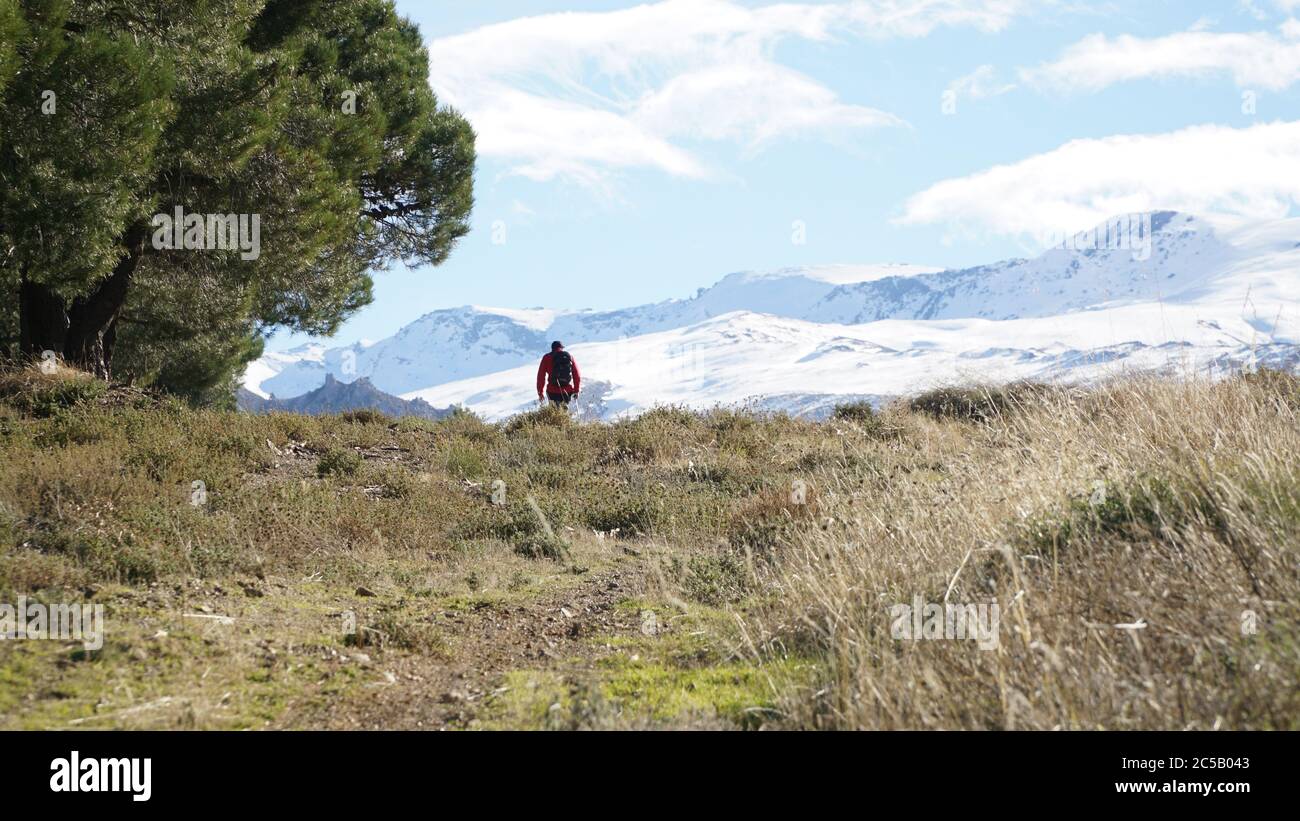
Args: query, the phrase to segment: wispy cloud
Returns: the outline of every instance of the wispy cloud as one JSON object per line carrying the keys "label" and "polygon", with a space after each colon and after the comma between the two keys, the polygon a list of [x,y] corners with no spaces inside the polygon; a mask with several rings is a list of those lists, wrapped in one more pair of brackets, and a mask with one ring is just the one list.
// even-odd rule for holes
{"label": "wispy cloud", "polygon": [[1208,125],[1157,135],[1127,135],[1071,141],[1054,150],[965,177],[944,180],[909,198],[898,223],[946,225],[954,234],[1044,237],[1085,229],[1119,213],[1164,209],[1262,219],[1282,217],[1300,200],[1300,122],[1278,122],[1241,129]]}
{"label": "wispy cloud", "polygon": [[784,3],[752,7],[728,0],[667,0],[617,11],[549,14],[522,18],[431,41],[431,81],[440,98],[465,112],[478,132],[480,154],[504,162],[509,172],[540,180],[562,178],[600,186],[612,171],[648,167],[677,177],[704,178],[714,173],[692,150],[691,142],[727,141],[751,153],[779,140],[795,138],[837,139],[862,130],[903,125],[898,117],[863,104],[845,101],[824,84],[775,60],[775,45],[786,39],[827,42],[843,37],[878,38],[923,36],[941,26],[965,26],[992,33],[1043,0],[862,0],[834,3]]}
{"label": "wispy cloud", "polygon": [[1112,38],[1099,34],[1088,36],[1066,49],[1057,60],[1019,72],[1023,81],[1040,89],[1073,92],[1096,92],[1114,84],[1139,79],[1228,76],[1240,87],[1280,91],[1300,81],[1300,26],[1292,19],[1283,23],[1278,32],[1224,33],[1196,29],[1153,38],[1124,35]]}
{"label": "wispy cloud", "polygon": [[[1238,0],[1237,5],[1242,12],[1251,16],[1258,20],[1263,21],[1270,19],[1270,12],[1260,6],[1253,0]],[[1300,10],[1300,0],[1262,0],[1266,4],[1285,14],[1290,14]]]}
{"label": "wispy cloud", "polygon": [[948,90],[958,97],[967,97],[971,99],[983,99],[1007,93],[1016,87],[1014,83],[1006,83],[999,81],[996,69],[991,65],[982,65],[971,73],[955,80],[948,86]]}
{"label": "wispy cloud", "polygon": [[800,136],[831,136],[844,131],[905,124],[897,117],[875,109],[842,103],[833,92],[804,75],[761,59],[751,63],[731,63],[684,73],[641,98],[629,118],[648,132],[665,136],[736,142],[754,150],[780,138]]}

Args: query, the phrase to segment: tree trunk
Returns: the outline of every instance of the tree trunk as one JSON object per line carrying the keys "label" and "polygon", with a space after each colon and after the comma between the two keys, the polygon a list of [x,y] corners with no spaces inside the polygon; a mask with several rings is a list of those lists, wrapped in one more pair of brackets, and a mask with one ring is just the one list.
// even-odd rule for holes
{"label": "tree trunk", "polygon": [[42,284],[31,282],[23,271],[20,275],[20,354],[39,357],[47,350],[62,354],[68,325],[68,320],[63,298]]}
{"label": "tree trunk", "polygon": [[111,376],[111,358],[117,318],[125,302],[131,280],[143,255],[147,231],[141,226],[130,229],[125,237],[126,253],[117,263],[109,277],[100,282],[90,294],[75,298],[70,306],[65,306],[64,300],[45,286],[22,279],[20,304],[21,330],[20,345],[24,353],[39,356],[47,349],[61,354],[66,362],[105,379]]}

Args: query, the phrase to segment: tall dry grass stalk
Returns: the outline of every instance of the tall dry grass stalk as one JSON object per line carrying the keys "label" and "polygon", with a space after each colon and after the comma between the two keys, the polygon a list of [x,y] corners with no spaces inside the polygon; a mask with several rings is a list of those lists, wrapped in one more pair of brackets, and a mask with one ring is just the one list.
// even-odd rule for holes
{"label": "tall dry grass stalk", "polygon": [[[1300,529],[1300,382],[1289,376],[1265,374],[1216,383],[1129,379],[1086,392],[1030,392],[988,421],[933,419],[897,411],[908,434],[893,442],[866,445],[859,458],[872,469],[842,475],[820,494],[821,509],[835,520],[799,530],[776,556],[764,580],[773,603],[746,621],[757,652],[815,659],[822,672],[813,683],[790,683],[782,707],[792,727],[865,728],[1294,728],[1300,725],[1297,540]],[[999,604],[998,647],[983,651],[970,639],[895,639],[889,608],[917,598],[930,603]]]}

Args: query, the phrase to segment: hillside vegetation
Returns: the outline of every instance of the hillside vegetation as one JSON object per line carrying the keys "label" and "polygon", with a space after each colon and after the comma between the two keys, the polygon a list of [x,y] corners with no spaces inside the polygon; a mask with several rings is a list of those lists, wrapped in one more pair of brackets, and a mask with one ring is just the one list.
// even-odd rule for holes
{"label": "hillside vegetation", "polygon": [[[824,423],[723,411],[655,410],[629,422],[580,424],[551,409],[488,425],[467,412],[436,421],[359,412],[321,417],[200,410],[70,371],[46,374],[30,368],[0,375],[0,599],[104,604],[108,637],[98,651],[67,641],[0,641],[0,727],[262,727],[1295,728],[1300,715],[1296,537],[1300,534],[1300,380],[1270,371],[1218,383],[1127,380],[1085,391],[1030,385],[942,390],[881,411],[850,405]],[[972,640],[900,640],[893,635],[891,608],[916,601],[1000,605],[997,646],[982,650]]]}

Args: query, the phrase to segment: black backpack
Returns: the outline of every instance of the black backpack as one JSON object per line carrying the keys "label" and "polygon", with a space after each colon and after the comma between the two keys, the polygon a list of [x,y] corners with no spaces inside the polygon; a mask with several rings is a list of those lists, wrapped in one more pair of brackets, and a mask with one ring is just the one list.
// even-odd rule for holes
{"label": "black backpack", "polygon": [[572,358],[569,353],[563,350],[557,350],[552,353],[552,362],[551,381],[553,385],[566,388],[572,384],[573,378]]}

